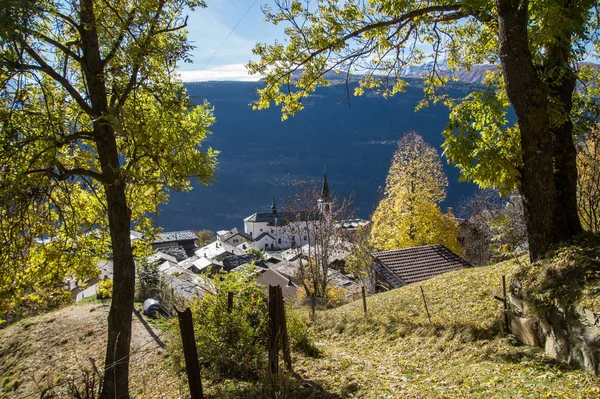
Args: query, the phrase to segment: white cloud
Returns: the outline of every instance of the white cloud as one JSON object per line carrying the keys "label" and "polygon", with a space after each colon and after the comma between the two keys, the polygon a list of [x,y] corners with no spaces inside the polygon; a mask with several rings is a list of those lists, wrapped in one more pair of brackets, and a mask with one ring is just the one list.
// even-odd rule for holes
{"label": "white cloud", "polygon": [[183,82],[208,81],[257,81],[262,77],[258,75],[249,75],[244,65],[245,64],[233,64],[225,65],[199,70],[184,70],[178,72]]}

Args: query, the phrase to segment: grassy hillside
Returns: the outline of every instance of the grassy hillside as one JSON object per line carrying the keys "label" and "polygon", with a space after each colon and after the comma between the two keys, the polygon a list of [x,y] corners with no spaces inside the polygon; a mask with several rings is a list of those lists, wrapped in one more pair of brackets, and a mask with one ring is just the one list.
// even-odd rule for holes
{"label": "grassy hillside", "polygon": [[[286,380],[284,391],[279,397],[318,398],[592,398],[600,397],[600,380],[584,373],[557,364],[545,357],[542,350],[518,345],[512,338],[500,338],[502,320],[501,305],[492,295],[501,295],[501,276],[513,274],[518,266],[514,261],[496,265],[453,272],[422,283],[432,319],[431,325],[426,315],[419,285],[412,285],[368,298],[369,316],[365,318],[360,300],[336,309],[319,312],[310,332],[323,355],[315,358],[298,353],[293,354],[295,374]],[[38,387],[67,381],[70,376],[78,376],[80,367],[89,365],[87,356],[103,359],[104,329],[106,318],[106,305],[89,303],[23,321],[0,331],[0,373],[5,387],[0,387],[0,397],[17,398],[36,391]],[[134,347],[132,381],[133,391],[138,398],[185,398],[186,384],[170,367],[168,353],[153,340],[149,328],[169,346],[169,334],[162,334],[136,316],[134,320]],[[273,397],[263,382],[210,381],[205,378],[203,384],[208,398]]]}
{"label": "grassy hillside", "polygon": [[325,389],[342,397],[349,396],[375,398],[389,397],[422,398],[594,398],[600,397],[600,380],[557,364],[544,356],[542,350],[518,345],[512,338],[499,338],[502,321],[501,303],[493,299],[493,295],[501,295],[501,276],[513,274],[518,265],[511,261],[487,267],[461,270],[422,283],[433,324],[428,323],[419,285],[413,285],[371,297],[368,301],[369,316],[365,318],[360,301],[319,315],[321,320],[315,325],[315,334],[325,353],[321,359],[302,358],[298,363],[299,372],[306,378],[318,380]]}

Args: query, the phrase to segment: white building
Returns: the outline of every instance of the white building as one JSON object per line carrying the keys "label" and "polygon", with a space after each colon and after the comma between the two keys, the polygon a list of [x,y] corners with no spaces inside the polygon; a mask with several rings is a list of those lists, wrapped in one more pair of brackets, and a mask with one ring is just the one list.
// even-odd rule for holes
{"label": "white building", "polygon": [[253,239],[255,247],[261,249],[271,249],[275,250],[296,247],[300,247],[310,243],[310,239],[314,236],[313,232],[315,227],[320,221],[325,213],[330,212],[331,199],[327,179],[325,174],[321,194],[318,200],[317,209],[298,212],[278,212],[276,208],[275,199],[273,198],[271,212],[258,212],[244,219],[244,227],[245,233]]}

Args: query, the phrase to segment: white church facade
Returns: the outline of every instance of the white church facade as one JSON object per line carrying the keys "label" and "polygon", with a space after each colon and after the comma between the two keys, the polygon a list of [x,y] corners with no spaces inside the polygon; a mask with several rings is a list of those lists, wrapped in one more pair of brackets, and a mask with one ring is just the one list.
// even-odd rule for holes
{"label": "white church facade", "polygon": [[274,197],[271,208],[271,212],[258,212],[244,219],[244,232],[254,240],[254,247],[259,249],[274,250],[287,249],[293,247],[301,247],[307,244],[312,244],[311,239],[314,235],[314,230],[324,215],[330,211],[331,199],[326,175],[325,174],[319,200],[318,198],[317,208],[313,210],[297,212],[278,212]]}

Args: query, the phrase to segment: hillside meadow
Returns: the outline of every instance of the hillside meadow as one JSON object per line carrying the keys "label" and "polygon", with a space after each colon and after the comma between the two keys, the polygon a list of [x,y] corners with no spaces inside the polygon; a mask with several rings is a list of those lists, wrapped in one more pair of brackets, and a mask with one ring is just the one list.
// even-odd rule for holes
{"label": "hillside meadow", "polygon": [[[556,363],[546,357],[540,349],[523,346],[503,332],[501,304],[492,297],[501,294],[501,276],[514,274],[519,261],[509,261],[495,265],[452,272],[424,282],[368,297],[368,314],[365,318],[361,300],[330,310],[318,311],[316,320],[311,323],[310,334],[320,353],[317,357],[293,352],[294,374],[283,375],[274,393],[265,378],[255,381],[203,379],[205,395],[210,398],[253,398],[270,397],[319,398],[594,398],[600,397],[600,380],[584,373]],[[0,352],[1,396],[8,398],[39,397],[46,387],[55,386],[45,397],[66,397],[71,380],[82,386],[82,369],[92,374],[89,358],[103,359],[107,304],[92,301],[21,321],[0,331]],[[177,344],[177,331],[166,323],[149,320],[137,312],[134,316],[134,330],[132,364],[132,391],[137,398],[186,398],[187,382],[171,365],[170,347]],[[431,314],[431,324],[424,309],[421,285]],[[302,308],[300,312],[308,317],[308,309]]]}

